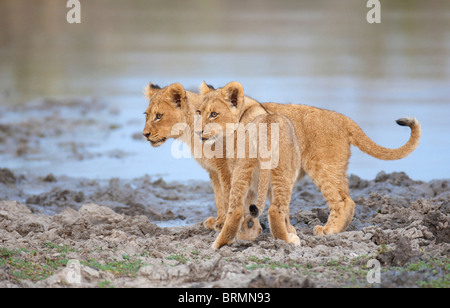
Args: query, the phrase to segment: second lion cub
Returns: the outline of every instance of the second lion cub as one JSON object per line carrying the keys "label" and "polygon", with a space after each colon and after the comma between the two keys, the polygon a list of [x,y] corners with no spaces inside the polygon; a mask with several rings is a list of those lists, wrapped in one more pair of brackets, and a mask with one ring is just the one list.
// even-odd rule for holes
{"label": "second lion cub", "polygon": [[[293,124],[286,116],[277,114],[269,114],[261,104],[244,96],[244,91],[242,85],[236,82],[231,82],[221,89],[215,90],[204,85],[202,87],[203,103],[197,112],[201,117],[202,131],[198,133],[205,144],[218,147],[234,145],[231,155],[227,158],[227,166],[231,173],[231,189],[228,210],[224,226],[212,247],[216,249],[233,242],[244,221],[244,202],[250,190],[254,190],[258,186],[258,212],[262,212],[270,185],[271,204],[269,211],[269,225],[273,237],[296,245],[300,245],[300,240],[296,234],[295,228],[289,223],[289,205],[291,200],[292,190],[301,170],[300,147],[297,135]],[[263,154],[262,147],[266,150]]]}

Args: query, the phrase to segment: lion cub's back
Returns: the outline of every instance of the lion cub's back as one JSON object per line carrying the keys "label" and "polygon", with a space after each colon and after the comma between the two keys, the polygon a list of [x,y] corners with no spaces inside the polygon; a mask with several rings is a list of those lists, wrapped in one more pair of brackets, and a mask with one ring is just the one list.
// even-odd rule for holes
{"label": "lion cub's back", "polygon": [[273,124],[278,125],[278,140],[274,140],[277,146],[278,146],[279,162],[278,166],[282,169],[286,169],[295,170],[296,172],[295,179],[298,175],[298,173],[301,168],[301,159],[299,139],[292,121],[287,116],[280,114],[266,114],[256,117],[253,122],[258,126],[260,124],[267,125],[267,139],[268,145],[272,146],[272,132]]}

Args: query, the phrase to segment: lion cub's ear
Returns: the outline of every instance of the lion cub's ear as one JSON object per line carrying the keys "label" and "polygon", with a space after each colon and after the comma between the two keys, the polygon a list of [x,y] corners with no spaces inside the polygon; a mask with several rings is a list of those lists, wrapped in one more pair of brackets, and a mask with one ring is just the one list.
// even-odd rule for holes
{"label": "lion cub's ear", "polygon": [[238,82],[229,82],[222,90],[222,95],[227,102],[233,107],[239,109],[241,108],[244,98],[244,93],[243,86]]}
{"label": "lion cub's ear", "polygon": [[157,91],[161,89],[158,85],[156,85],[151,82],[144,88],[144,94],[148,100],[149,99],[157,92],[155,91]]}
{"label": "lion cub's ear", "polygon": [[174,104],[176,104],[176,107],[181,109],[185,107],[186,96],[186,92],[184,88],[181,84],[178,83],[174,83],[168,87],[167,93],[170,98],[172,99]]}
{"label": "lion cub's ear", "polygon": [[212,86],[208,84],[204,81],[203,82],[200,86],[200,94],[203,95],[204,95],[210,92],[215,90],[216,89]]}

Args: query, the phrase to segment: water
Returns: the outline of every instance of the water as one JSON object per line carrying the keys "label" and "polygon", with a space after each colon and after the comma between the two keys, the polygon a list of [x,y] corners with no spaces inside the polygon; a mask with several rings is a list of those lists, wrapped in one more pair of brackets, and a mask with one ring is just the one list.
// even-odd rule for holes
{"label": "water", "polygon": [[[50,152],[37,160],[8,156],[2,156],[0,166],[28,172],[41,172],[89,177],[138,177],[146,174],[163,176],[169,180],[209,179],[207,175],[192,159],[175,160],[170,154],[171,142],[157,149],[130,137],[143,129],[143,113],[147,103],[142,95],[142,89],[150,80],[162,86],[178,81],[189,89],[196,89],[203,80],[219,87],[232,80],[241,81],[248,95],[263,102],[300,103],[334,110],[353,118],[375,142],[387,147],[399,147],[409,138],[409,130],[396,125],[394,120],[406,116],[416,116],[422,124],[423,134],[420,146],[410,157],[394,162],[379,161],[355,149],[349,165],[349,172],[371,180],[380,171],[404,171],[414,178],[424,180],[449,177],[450,129],[450,3],[446,1],[382,1],[382,23],[377,25],[366,23],[366,1],[343,0],[327,1],[221,1],[217,0],[143,1],[95,0],[81,1],[81,24],[67,24],[66,19],[66,1],[38,0],[1,0],[0,5],[0,106],[23,105],[30,101],[46,97],[92,97],[106,102],[108,108],[118,112],[105,114],[104,123],[114,123],[118,128],[107,133],[96,131],[76,135],[80,140],[88,135],[90,152],[123,151],[128,155],[97,156],[77,161],[56,158],[57,147],[52,146],[53,139],[42,139],[42,143]],[[9,121],[13,113],[0,113],[0,123]]]}

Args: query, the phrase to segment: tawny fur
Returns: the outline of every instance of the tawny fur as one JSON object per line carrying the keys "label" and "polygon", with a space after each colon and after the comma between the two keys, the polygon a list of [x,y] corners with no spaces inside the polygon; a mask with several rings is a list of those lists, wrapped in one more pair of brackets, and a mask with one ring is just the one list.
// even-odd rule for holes
{"label": "tawny fur", "polygon": [[364,152],[376,158],[386,160],[396,160],[406,157],[417,148],[421,134],[421,127],[418,121],[413,118],[400,119],[396,122],[400,125],[410,127],[411,131],[410,137],[406,144],[397,149],[390,149],[378,145],[369,138],[356,123],[349,118],[333,111],[302,105],[284,105],[272,103],[262,104],[269,112],[284,114],[292,121],[299,137],[300,149],[302,160],[302,169],[318,187],[328,204],[330,211],[328,220],[325,226],[315,226],[314,235],[322,235],[339,233],[346,230],[353,217],[355,204],[351,198],[349,192],[347,171],[348,163],[351,154],[350,145],[354,145]]}
{"label": "tawny fur", "polygon": [[[234,142],[234,156],[226,161],[231,174],[231,189],[227,217],[223,228],[212,247],[216,249],[233,242],[240,229],[244,233],[249,232],[244,216],[247,212],[244,203],[247,195],[259,178],[258,191],[258,204],[262,213],[269,188],[270,181],[271,199],[271,205],[269,211],[269,224],[271,232],[274,237],[296,245],[300,245],[300,240],[296,234],[295,228],[289,223],[289,207],[293,187],[298,177],[301,167],[299,142],[293,125],[289,119],[282,115],[270,114],[257,102],[245,96],[241,83],[231,82],[222,89],[214,90],[202,86],[203,103],[199,110],[203,125],[201,135],[206,142],[225,142],[224,138],[227,124],[252,124],[259,129],[252,136],[247,130],[245,138],[245,156],[238,159],[238,142],[242,142],[237,132],[230,136]],[[267,131],[267,139],[264,146],[273,154],[268,159],[262,157],[260,152],[256,151],[258,155],[254,159],[249,155],[250,147],[254,146],[259,150],[260,133],[259,128],[265,127]],[[278,125],[278,138],[273,145],[271,136],[273,123]],[[212,123],[223,128],[217,131],[209,130],[208,126]]]}

